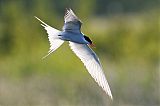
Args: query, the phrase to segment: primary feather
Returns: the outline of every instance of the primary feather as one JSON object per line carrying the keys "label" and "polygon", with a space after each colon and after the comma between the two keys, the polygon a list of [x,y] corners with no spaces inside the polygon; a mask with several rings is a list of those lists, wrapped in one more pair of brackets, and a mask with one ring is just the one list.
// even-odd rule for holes
{"label": "primary feather", "polygon": [[98,85],[102,87],[103,89],[111,98],[112,100],[112,96],[110,88],[105,76],[105,74],[103,72],[101,64],[98,57],[96,56],[95,52],[88,47],[88,45],[84,44],[80,44],[72,42],[68,42],[71,44],[69,44],[72,50],[81,60],[84,64],[90,74],[95,80],[98,84]]}
{"label": "primary feather", "polygon": [[74,13],[71,9],[66,9],[66,12],[64,18],[64,23],[65,21],[63,28],[64,31],[68,31],[78,33],[80,33],[81,25],[82,23]]}

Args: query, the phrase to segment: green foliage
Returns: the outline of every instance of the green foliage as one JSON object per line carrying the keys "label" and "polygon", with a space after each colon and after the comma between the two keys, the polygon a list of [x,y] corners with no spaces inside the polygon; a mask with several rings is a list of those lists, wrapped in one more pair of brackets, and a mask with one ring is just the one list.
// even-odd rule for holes
{"label": "green foliage", "polygon": [[[126,11],[128,10],[128,13],[123,14],[117,10],[114,14],[106,14],[105,6],[104,8],[105,3],[110,3],[106,6],[114,4],[116,0],[107,2],[106,0],[97,5],[98,0],[84,0],[71,2],[70,0],[61,1],[57,0],[32,0],[28,1],[22,0],[18,0],[6,1],[0,0],[0,105],[32,105],[30,106],[39,105],[45,105],[49,106],[56,105],[92,105],[94,106],[107,104],[112,106],[131,105],[138,105],[147,106],[160,104],[159,95],[159,76],[160,70],[158,70],[160,57],[159,48],[160,37],[159,36],[159,26],[158,22],[160,22],[157,4],[149,1],[143,5],[138,12],[139,7],[135,1],[134,6],[129,7],[131,4],[127,1],[121,0],[125,7]],[[35,16],[39,17],[48,24],[56,28],[61,29],[63,22],[63,16],[65,7],[71,7],[73,9],[83,22],[82,31],[91,38],[96,45],[96,48],[93,48],[99,56],[103,66],[115,100],[112,104],[109,99],[99,87],[95,83],[88,73],[83,65],[70,49],[67,42],[54,53],[44,60],[41,59],[47,52],[49,45],[46,32],[40,25],[40,23],[33,17]],[[147,7],[149,2],[155,5],[154,8],[151,6]],[[102,17],[98,15],[101,10]],[[142,0],[141,5],[146,1]],[[135,10],[134,13],[129,10]],[[147,8],[147,11],[143,11]]]}

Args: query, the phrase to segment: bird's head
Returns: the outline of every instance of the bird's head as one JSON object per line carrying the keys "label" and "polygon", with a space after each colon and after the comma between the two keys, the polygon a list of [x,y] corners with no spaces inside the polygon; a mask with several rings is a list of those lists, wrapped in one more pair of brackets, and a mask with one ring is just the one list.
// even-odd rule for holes
{"label": "bird's head", "polygon": [[90,43],[87,44],[91,47],[95,47],[95,46],[90,38],[84,35],[85,40]]}

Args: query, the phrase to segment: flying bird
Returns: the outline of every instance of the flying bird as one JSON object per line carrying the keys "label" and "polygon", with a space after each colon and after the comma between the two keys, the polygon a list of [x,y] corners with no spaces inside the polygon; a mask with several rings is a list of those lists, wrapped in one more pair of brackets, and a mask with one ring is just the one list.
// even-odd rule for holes
{"label": "flying bird", "polygon": [[113,99],[111,91],[109,85],[107,81],[100,62],[99,59],[95,53],[90,47],[94,47],[92,40],[81,32],[81,27],[82,23],[80,19],[75,15],[73,11],[70,8],[66,10],[64,18],[64,25],[62,29],[62,31],[56,29],[48,25],[37,17],[35,15],[35,18],[39,20],[41,23],[41,24],[47,32],[50,44],[50,50],[49,50],[47,55],[44,58],[51,54],[53,52],[61,46],[64,42],[65,41],[69,41],[69,45],[74,53],[77,55],[84,64],[86,68],[90,74],[102,89],[109,95],[111,99]]}

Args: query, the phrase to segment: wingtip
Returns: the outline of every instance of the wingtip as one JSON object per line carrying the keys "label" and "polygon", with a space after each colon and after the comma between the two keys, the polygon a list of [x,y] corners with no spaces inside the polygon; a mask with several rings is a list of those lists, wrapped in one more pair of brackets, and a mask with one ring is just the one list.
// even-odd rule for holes
{"label": "wingtip", "polygon": [[110,95],[111,100],[113,101],[113,97],[114,96]]}
{"label": "wingtip", "polygon": [[113,102],[113,97],[111,91],[106,93],[108,94],[108,95],[111,99]]}
{"label": "wingtip", "polygon": [[110,88],[108,88],[110,89],[106,91],[107,94],[111,99],[113,102],[113,98]]}
{"label": "wingtip", "polygon": [[70,9],[68,8],[64,9],[67,11]]}
{"label": "wingtip", "polygon": [[71,7],[70,9],[69,7],[69,11],[72,11]]}
{"label": "wingtip", "polygon": [[70,12],[68,8],[67,9],[66,7],[65,12],[64,19],[68,14]]}
{"label": "wingtip", "polygon": [[68,11],[72,10],[69,6],[68,8],[64,9]]}
{"label": "wingtip", "polygon": [[71,8],[70,7],[65,9],[65,12],[66,16],[69,12],[73,12]]}

